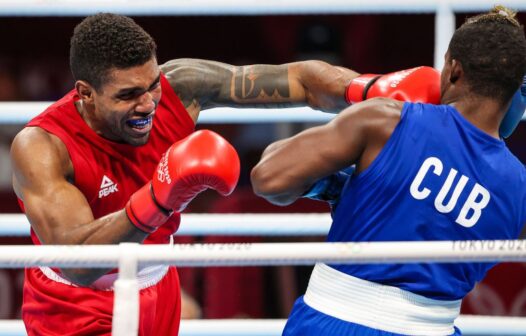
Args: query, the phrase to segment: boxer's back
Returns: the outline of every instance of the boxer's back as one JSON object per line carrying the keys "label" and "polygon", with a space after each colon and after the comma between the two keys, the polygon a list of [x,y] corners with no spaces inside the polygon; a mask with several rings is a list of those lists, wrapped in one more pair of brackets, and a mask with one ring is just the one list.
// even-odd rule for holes
{"label": "boxer's back", "polygon": [[[410,241],[457,240],[516,239],[525,220],[526,174],[524,167],[509,151],[503,142],[488,135],[471,124],[452,107],[405,103],[399,124],[379,155],[367,169],[352,179],[343,192],[341,201],[334,215],[334,221],[327,241]],[[355,265],[337,265],[336,269],[359,278],[394,286],[431,298],[450,300],[462,298],[493,264],[463,263],[457,264]]]}

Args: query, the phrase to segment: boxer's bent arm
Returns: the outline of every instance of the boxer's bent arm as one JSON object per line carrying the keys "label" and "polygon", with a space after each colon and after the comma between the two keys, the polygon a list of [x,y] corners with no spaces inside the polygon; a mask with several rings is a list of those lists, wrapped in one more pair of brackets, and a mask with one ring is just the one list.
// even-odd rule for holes
{"label": "boxer's bent arm", "polygon": [[[14,174],[13,185],[18,196],[23,200],[27,216],[40,241],[44,244],[63,244],[67,245],[100,244],[116,244],[124,241],[133,242],[142,242],[147,235],[131,224],[123,210],[108,215],[95,221],[88,203],[83,194],[73,185],[67,181],[68,171],[70,163],[66,148],[60,140],[39,128],[26,128],[15,138],[11,150]],[[62,269],[63,273],[74,282],[83,285],[90,284],[108,271],[103,269]]]}
{"label": "boxer's bent arm", "polygon": [[348,105],[345,100],[345,89],[352,79],[358,76],[357,72],[341,67],[334,66],[320,61],[307,61],[278,65],[257,65],[237,66],[211,61],[195,59],[175,59],[160,66],[162,70],[187,109],[194,109],[198,112],[203,109],[220,106],[243,107],[278,107],[309,106],[330,112],[339,112]]}
{"label": "boxer's bent arm", "polygon": [[254,192],[274,204],[285,205],[292,203],[298,198],[316,181],[321,178],[353,164],[357,164],[357,171],[360,172],[367,168],[381,150],[399,121],[402,103],[382,98],[367,101],[350,107],[341,113],[328,124],[306,130],[288,139],[280,141],[278,146],[271,145],[271,150],[266,150],[258,164],[252,169],[251,178]]}

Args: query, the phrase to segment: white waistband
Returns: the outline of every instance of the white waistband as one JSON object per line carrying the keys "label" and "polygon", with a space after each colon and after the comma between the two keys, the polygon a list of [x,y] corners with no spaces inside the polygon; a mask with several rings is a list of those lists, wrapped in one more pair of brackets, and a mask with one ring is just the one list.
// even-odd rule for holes
{"label": "white waistband", "polygon": [[[157,266],[150,266],[142,269],[137,272],[137,277],[139,285],[139,290],[150,287],[158,283],[168,272],[169,266],[165,265],[161,265]],[[113,291],[113,285],[118,277],[118,273],[111,273],[102,276],[90,285],[89,288],[105,291]],[[64,278],[48,267],[39,267],[40,271],[49,279],[60,283],[76,287],[81,287]]]}
{"label": "white waistband", "polygon": [[461,300],[449,301],[436,300],[427,298],[396,287],[388,286],[360,279],[341,272],[324,264],[315,264],[304,299],[305,303],[311,307],[323,313],[337,318],[346,321],[385,331],[409,335],[450,335],[454,333],[454,321],[460,313]]}
{"label": "white waistband", "polygon": [[[150,266],[139,269],[137,273],[137,278],[140,290],[156,285],[168,272],[169,266],[165,265],[161,265],[157,266]],[[114,287],[112,286],[118,277],[118,273],[111,273],[102,276],[90,285],[89,288],[105,291],[113,291]],[[40,271],[49,279],[60,283],[76,287],[81,287],[64,278],[48,267],[39,267]],[[168,245],[174,245],[174,238],[171,234]]]}

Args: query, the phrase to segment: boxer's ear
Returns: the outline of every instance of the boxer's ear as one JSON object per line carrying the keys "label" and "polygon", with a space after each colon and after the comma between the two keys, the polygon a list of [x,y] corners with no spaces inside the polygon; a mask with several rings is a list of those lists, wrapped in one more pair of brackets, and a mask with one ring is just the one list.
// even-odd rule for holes
{"label": "boxer's ear", "polygon": [[90,84],[85,81],[81,80],[77,80],[75,84],[75,88],[77,92],[77,93],[82,101],[87,104],[91,104],[93,101],[93,93],[94,89],[93,88]]}

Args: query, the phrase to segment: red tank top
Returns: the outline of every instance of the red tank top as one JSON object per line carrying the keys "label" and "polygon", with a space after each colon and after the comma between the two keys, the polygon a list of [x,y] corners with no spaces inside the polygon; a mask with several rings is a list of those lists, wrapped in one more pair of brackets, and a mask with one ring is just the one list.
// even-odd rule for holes
{"label": "red tank top", "polygon": [[[165,77],[161,75],[162,96],[157,108],[151,132],[147,144],[138,147],[126,144],[113,142],[98,135],[87,125],[78,112],[74,104],[79,98],[75,90],[70,92],[28,123],[27,127],[39,127],[56,136],[65,144],[74,168],[74,184],[84,195],[87,200],[96,219],[123,208],[132,194],[150,180],[162,155],[170,145],[192,133],[195,125],[193,121]],[[168,243],[170,237],[178,228],[180,221],[180,214],[174,214],[169,221],[148,237],[144,243],[159,244]],[[32,239],[35,244],[41,244],[32,229],[31,234]]]}

